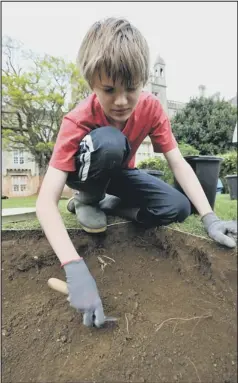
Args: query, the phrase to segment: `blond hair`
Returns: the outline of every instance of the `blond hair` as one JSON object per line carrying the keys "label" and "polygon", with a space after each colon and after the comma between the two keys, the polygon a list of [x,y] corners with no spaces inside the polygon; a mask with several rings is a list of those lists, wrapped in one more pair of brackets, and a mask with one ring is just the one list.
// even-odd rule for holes
{"label": "blond hair", "polygon": [[148,45],[145,39],[138,29],[125,19],[121,18],[107,18],[107,19],[94,23],[85,36],[78,53],[77,62],[81,73],[92,88],[94,75],[98,72],[99,77],[103,69],[107,76],[112,79],[115,84],[115,80],[121,80],[122,84],[128,87],[141,83],[146,84],[149,76],[149,50]]}

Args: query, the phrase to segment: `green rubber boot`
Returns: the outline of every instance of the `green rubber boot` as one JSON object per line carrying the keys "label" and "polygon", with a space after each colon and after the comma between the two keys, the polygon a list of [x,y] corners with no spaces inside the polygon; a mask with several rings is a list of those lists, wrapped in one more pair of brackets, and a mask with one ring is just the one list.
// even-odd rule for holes
{"label": "green rubber boot", "polygon": [[107,228],[107,221],[106,214],[100,209],[99,204],[100,198],[97,196],[87,192],[81,191],[79,193],[75,194],[73,202],[74,202],[75,211],[77,219],[83,230],[89,233],[98,233],[105,232]]}

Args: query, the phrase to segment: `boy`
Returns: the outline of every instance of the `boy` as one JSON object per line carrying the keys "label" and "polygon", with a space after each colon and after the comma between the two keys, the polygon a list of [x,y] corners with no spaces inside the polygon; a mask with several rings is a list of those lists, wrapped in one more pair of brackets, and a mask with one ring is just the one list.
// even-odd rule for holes
{"label": "boy", "polygon": [[[170,123],[157,98],[142,90],[149,77],[149,50],[145,39],[137,29],[124,19],[109,18],[92,26],[86,35],[79,50],[78,63],[81,71],[94,93],[64,117],[53,153],[37,202],[37,216],[51,245],[65,270],[71,305],[84,313],[84,324],[88,326],[94,324],[99,327],[103,324],[105,319],[101,300],[95,282],[82,258],[77,253],[67,233],[57,207],[58,202],[65,184],[78,191],[68,205],[69,210],[76,213],[78,221],[86,232],[96,233],[105,231],[107,226],[105,212],[113,212],[138,222],[146,226],[167,225],[173,222],[183,222],[190,214],[190,200],[197,209],[208,233],[214,240],[229,247],[235,247],[235,241],[226,234],[237,232],[236,222],[222,222],[214,214],[195,174],[187,162],[183,159],[171,130]],[[166,183],[134,168],[135,152],[148,134],[151,139],[154,151],[163,153],[173,172],[188,198]]]}

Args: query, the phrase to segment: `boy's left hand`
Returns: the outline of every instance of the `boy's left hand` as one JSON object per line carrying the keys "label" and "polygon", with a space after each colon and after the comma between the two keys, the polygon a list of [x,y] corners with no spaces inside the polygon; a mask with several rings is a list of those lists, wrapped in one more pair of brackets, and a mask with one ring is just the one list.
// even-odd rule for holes
{"label": "boy's left hand", "polygon": [[216,213],[211,212],[202,217],[202,221],[207,232],[210,237],[217,242],[221,244],[230,248],[234,248],[236,246],[237,238],[237,221],[223,221],[218,218],[215,214]]}

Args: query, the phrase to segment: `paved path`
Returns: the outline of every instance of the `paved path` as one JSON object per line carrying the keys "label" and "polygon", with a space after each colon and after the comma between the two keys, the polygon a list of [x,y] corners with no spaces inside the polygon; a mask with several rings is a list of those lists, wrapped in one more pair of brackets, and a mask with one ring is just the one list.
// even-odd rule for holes
{"label": "paved path", "polygon": [[26,208],[10,208],[2,209],[2,224],[12,222],[25,221],[31,219],[35,219],[36,217],[36,208],[30,207]]}

